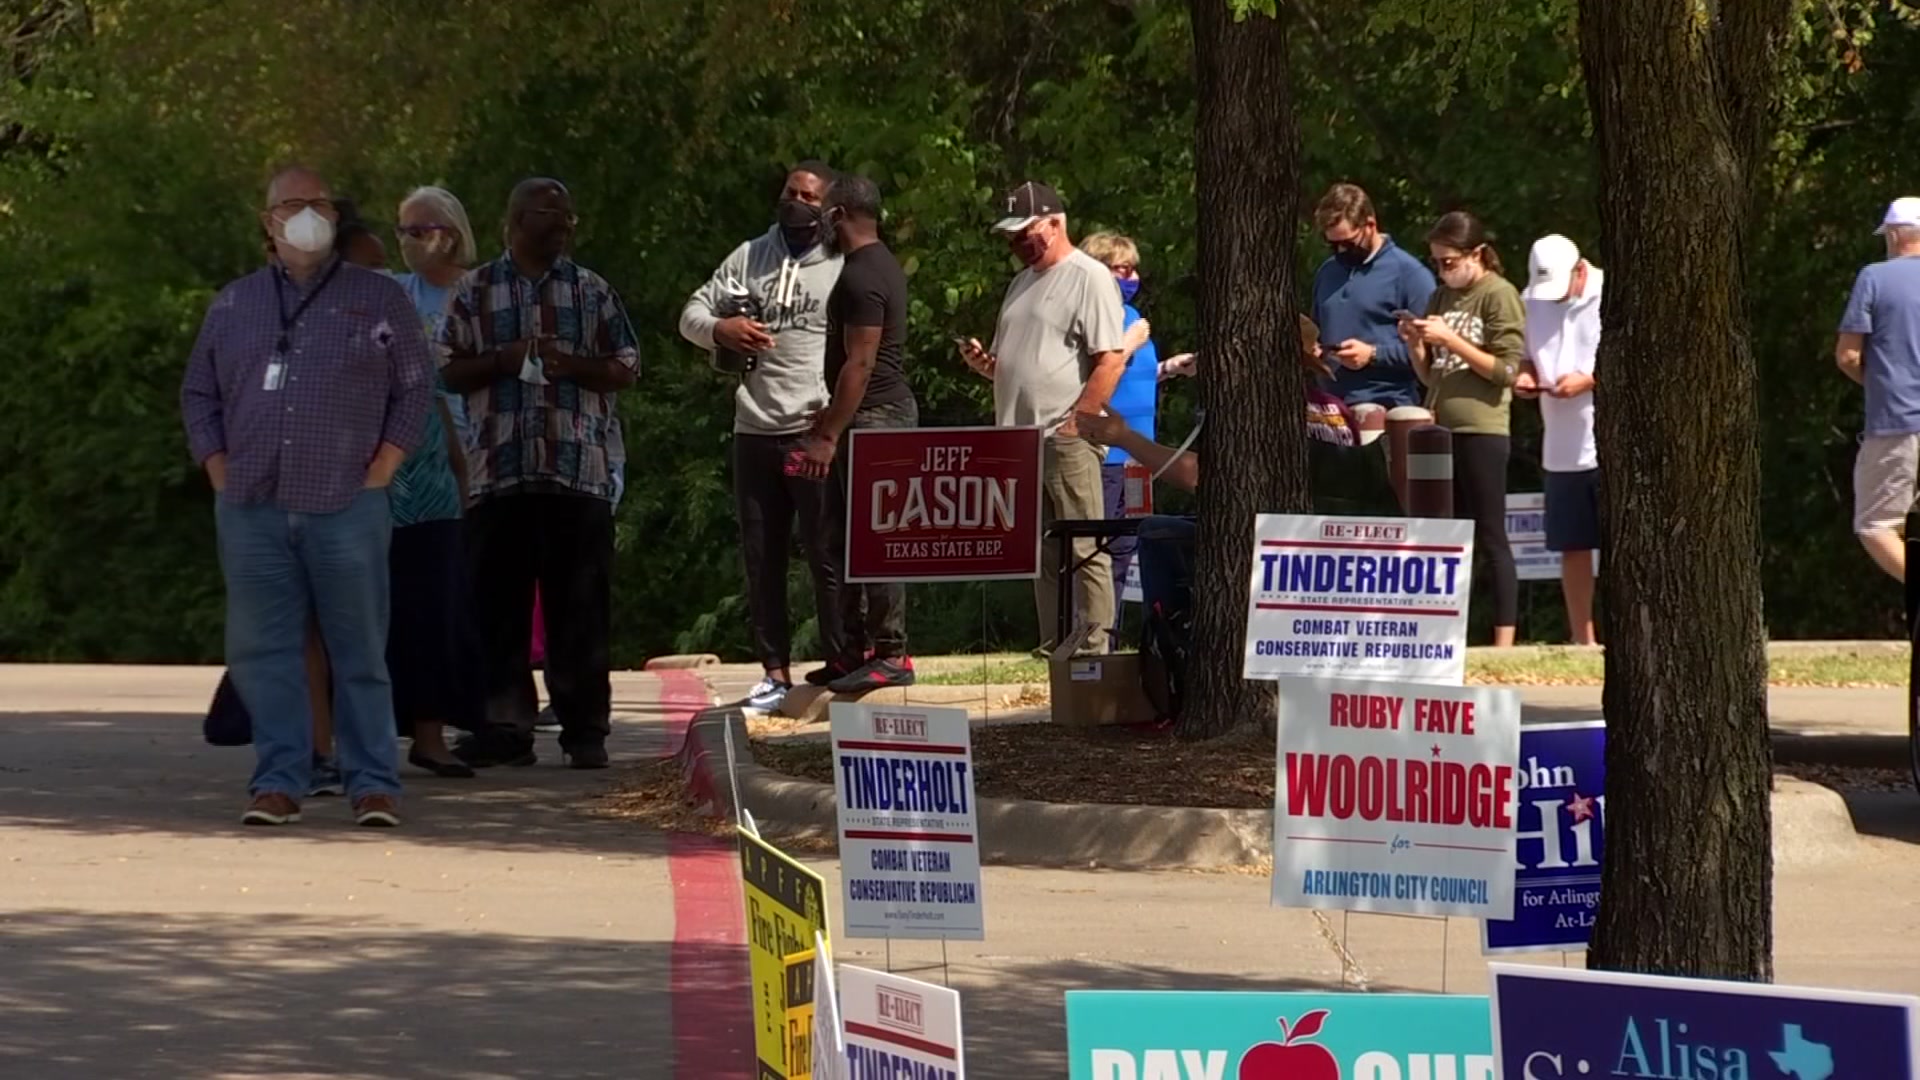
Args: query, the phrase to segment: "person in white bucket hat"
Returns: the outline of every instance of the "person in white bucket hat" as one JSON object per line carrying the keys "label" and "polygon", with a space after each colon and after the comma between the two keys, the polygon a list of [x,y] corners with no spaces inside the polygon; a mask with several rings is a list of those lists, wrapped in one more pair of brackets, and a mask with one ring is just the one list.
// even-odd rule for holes
{"label": "person in white bucket hat", "polygon": [[1888,575],[1905,582],[1903,524],[1915,495],[1916,474],[1920,471],[1920,257],[1920,198],[1903,196],[1890,204],[1876,233],[1884,238],[1887,258],[1861,269],[1838,327],[1835,360],[1841,371],[1864,387],[1865,395],[1864,423],[1854,473],[1855,502],[1854,531],[1871,557]]}

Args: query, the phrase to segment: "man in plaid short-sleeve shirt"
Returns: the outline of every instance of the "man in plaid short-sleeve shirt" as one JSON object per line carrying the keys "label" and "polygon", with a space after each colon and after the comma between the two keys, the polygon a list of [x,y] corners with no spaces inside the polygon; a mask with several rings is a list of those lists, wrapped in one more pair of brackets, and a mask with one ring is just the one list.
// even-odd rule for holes
{"label": "man in plaid short-sleeve shirt", "polygon": [[609,283],[566,257],[577,221],[566,187],[553,179],[528,179],[515,187],[507,211],[508,251],[469,272],[456,287],[440,337],[443,376],[448,389],[464,394],[469,421],[470,501],[467,519],[476,599],[486,655],[487,727],[455,749],[472,766],[533,763],[533,726],[516,693],[528,677],[532,597],[536,580],[548,619],[546,678],[567,761],[576,768],[605,767],[610,705],[609,654],[613,500],[621,455],[615,393],[633,383],[638,365],[635,332]]}

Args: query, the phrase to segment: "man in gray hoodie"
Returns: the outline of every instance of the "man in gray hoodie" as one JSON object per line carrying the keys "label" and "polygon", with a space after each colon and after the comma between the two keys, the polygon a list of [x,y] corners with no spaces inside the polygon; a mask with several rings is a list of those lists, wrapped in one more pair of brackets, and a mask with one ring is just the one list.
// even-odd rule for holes
{"label": "man in gray hoodie", "polygon": [[826,408],[829,398],[824,378],[828,301],[843,267],[820,208],[834,174],[826,165],[809,160],[789,173],[777,207],[777,222],[766,234],[739,245],[685,304],[679,323],[684,338],[714,353],[714,367],[736,374],[733,468],[753,641],[767,675],[749,694],[746,704],[755,709],[776,710],[792,686],[787,585],[788,548],[796,515],[813,577],[821,649],[828,658],[839,657],[843,646],[838,598],[841,571],[834,556],[827,480],[809,475],[804,448],[814,414]]}

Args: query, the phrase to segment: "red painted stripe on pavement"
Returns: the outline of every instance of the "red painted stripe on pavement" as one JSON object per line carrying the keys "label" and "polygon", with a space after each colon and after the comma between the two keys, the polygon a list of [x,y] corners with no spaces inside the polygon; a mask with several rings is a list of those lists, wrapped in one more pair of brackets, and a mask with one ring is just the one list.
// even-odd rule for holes
{"label": "red painted stripe on pavement", "polygon": [[[673,890],[675,935],[670,957],[670,986],[676,1080],[752,1080],[754,1074],[748,957],[745,945],[744,902],[740,889],[737,854],[731,845],[711,838],[679,833],[669,835],[669,869]],[[689,670],[658,671],[661,682],[660,702],[669,736],[668,756],[680,749],[694,715],[711,705],[705,681]]]}

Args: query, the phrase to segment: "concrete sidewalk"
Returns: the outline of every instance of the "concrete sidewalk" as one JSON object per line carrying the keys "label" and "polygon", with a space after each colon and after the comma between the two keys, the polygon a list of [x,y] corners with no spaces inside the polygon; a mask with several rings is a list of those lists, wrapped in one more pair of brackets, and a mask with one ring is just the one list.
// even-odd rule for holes
{"label": "concrete sidewalk", "polygon": [[[343,799],[308,800],[305,822],[279,831],[240,828],[250,750],[206,747],[198,727],[219,669],[0,666],[0,1028],[0,1076],[27,1078],[409,1077],[496,1080],[513,1077],[629,1078],[632,1060],[672,1060],[667,972],[674,925],[664,836],[583,815],[580,804],[610,776],[562,770],[551,738],[543,738],[540,766],[487,772],[475,781],[441,781],[406,769],[405,827],[389,833],[352,828]],[[652,756],[665,749],[652,679],[635,679],[616,692],[616,757]]]}

